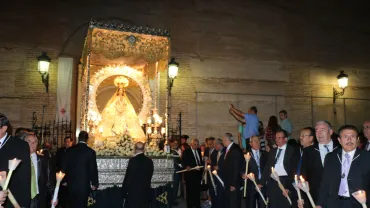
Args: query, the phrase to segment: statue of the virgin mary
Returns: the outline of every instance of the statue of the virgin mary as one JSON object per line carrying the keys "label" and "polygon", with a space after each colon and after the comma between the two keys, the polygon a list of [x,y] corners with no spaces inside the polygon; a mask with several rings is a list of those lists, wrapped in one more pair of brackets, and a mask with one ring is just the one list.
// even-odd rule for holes
{"label": "statue of the virgin mary", "polygon": [[120,136],[128,134],[135,140],[145,141],[145,135],[143,131],[138,117],[130,101],[126,95],[125,88],[129,85],[129,80],[123,76],[119,76],[114,80],[114,84],[117,88],[116,92],[108,102],[103,110],[101,114],[102,120],[99,126],[103,130],[101,134],[104,137]]}

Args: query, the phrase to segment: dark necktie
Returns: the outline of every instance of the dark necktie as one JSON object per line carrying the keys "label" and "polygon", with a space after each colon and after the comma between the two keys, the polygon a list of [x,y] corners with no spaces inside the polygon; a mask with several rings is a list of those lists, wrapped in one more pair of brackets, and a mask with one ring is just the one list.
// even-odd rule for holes
{"label": "dark necktie", "polygon": [[328,154],[330,152],[329,147],[328,149],[329,145],[324,145],[325,149],[326,148]]}
{"label": "dark necktie", "polygon": [[196,160],[197,166],[201,165],[200,164],[200,162],[198,158],[197,151],[195,150],[193,150],[194,156]]}
{"label": "dark necktie", "polygon": [[275,159],[274,164],[276,165],[277,162],[281,154],[282,150],[283,149],[278,149],[278,153]]}
{"label": "dark necktie", "polygon": [[[370,150],[370,142],[367,142],[366,147],[365,145],[365,150],[368,151]],[[1,147],[1,142],[0,145]]]}

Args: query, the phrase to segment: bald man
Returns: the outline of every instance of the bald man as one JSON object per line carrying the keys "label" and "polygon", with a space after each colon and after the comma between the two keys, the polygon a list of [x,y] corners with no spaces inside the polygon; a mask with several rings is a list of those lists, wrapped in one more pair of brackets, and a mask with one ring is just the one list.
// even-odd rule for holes
{"label": "bald man", "polygon": [[144,155],[144,151],[145,145],[141,142],[137,142],[135,145],[135,154],[129,161],[126,172],[122,187],[123,198],[127,199],[126,200],[126,207],[131,208],[144,208],[149,207],[149,203],[151,190],[151,181],[153,174],[154,168],[153,161],[149,158]]}

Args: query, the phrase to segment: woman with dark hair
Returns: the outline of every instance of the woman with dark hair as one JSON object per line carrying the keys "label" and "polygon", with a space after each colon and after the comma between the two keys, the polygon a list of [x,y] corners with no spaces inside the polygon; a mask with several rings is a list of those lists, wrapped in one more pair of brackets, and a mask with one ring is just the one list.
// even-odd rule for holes
{"label": "woman with dark hair", "polygon": [[265,135],[265,139],[268,146],[269,144],[270,148],[272,148],[276,146],[275,139],[276,135],[276,131],[281,129],[282,128],[278,125],[278,121],[276,116],[270,116],[267,127],[266,128]]}
{"label": "woman with dark hair", "polygon": [[260,146],[261,150],[265,151],[266,149],[265,150],[266,143],[265,138],[264,140],[265,132],[264,125],[262,121],[259,121],[259,129],[258,127],[259,132],[259,136],[258,136],[260,140]]}

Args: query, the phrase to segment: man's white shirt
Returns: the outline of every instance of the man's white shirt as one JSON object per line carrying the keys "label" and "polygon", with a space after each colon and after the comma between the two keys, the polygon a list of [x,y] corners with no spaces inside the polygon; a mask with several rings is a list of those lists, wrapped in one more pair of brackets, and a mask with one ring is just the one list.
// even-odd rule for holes
{"label": "man's white shirt", "polygon": [[282,149],[279,157],[275,165],[275,170],[279,176],[286,176],[288,175],[284,167],[284,162],[285,154],[287,146],[287,144],[285,144],[281,147],[278,147],[275,157],[276,158],[278,154],[280,148],[281,149]]}

